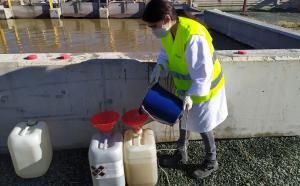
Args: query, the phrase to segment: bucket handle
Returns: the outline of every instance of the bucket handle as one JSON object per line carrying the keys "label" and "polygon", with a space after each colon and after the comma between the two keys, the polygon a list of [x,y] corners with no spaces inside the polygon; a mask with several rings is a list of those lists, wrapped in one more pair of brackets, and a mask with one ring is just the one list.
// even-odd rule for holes
{"label": "bucket handle", "polygon": [[29,129],[30,127],[31,126],[27,126],[21,131],[20,136],[25,136],[25,135]]}

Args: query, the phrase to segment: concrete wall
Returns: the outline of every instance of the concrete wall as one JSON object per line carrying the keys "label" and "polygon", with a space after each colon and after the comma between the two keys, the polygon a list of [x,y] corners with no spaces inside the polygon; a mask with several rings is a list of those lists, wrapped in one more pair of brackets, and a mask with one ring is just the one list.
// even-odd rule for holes
{"label": "concrete wall", "polygon": [[141,2],[134,3],[130,2],[131,3],[125,2],[114,2],[109,4],[109,13],[111,18],[124,18],[128,17],[133,18],[138,18],[142,16],[142,13],[145,7],[145,3]]}
{"label": "concrete wall", "polygon": [[99,4],[95,2],[79,2],[81,1],[75,2],[67,2],[62,4],[62,15],[65,17],[90,17],[99,18]]}
{"label": "concrete wall", "polygon": [[[247,9],[262,10],[282,9],[297,10],[300,5],[300,1],[298,0],[247,0]],[[244,0],[193,0],[193,6],[204,10],[210,9],[214,9],[216,8],[222,10],[228,10],[232,11],[234,10],[238,11],[242,11],[243,7]]]}
{"label": "concrete wall", "polygon": [[[67,17],[76,17],[95,18],[99,18],[99,2],[89,2],[71,1],[62,4],[61,8],[62,16]],[[145,4],[141,2],[134,3],[130,2],[131,3],[119,2],[115,2],[109,4],[110,17],[115,18],[124,18],[128,17],[135,18],[141,17],[142,11],[144,10]],[[45,4],[46,5],[37,5],[33,6],[27,5],[14,5],[12,8],[14,14],[14,18],[50,18],[50,13],[49,6]]]}
{"label": "concrete wall", "polygon": [[217,10],[209,10],[204,12],[204,20],[207,25],[211,28],[228,36],[238,41],[251,46],[257,49],[268,49],[291,48],[300,48],[300,33],[292,30],[258,21],[240,16],[230,14]]}
{"label": "concrete wall", "polygon": [[14,14],[14,18],[48,18],[50,17],[49,6],[47,5],[37,6],[33,6],[19,5],[17,6],[12,6],[13,14]]}
{"label": "concrete wall", "polygon": [[[88,147],[91,135],[98,131],[89,124],[89,118],[95,113],[106,110],[113,110],[122,114],[131,109],[138,107],[147,91],[149,72],[153,66],[156,54],[142,53],[95,53],[91,54],[71,54],[72,59],[64,61],[56,59],[60,54],[39,54],[37,61],[25,61],[26,54],[10,55],[0,54],[0,150],[6,150],[6,140],[11,130],[18,122],[30,119],[44,120],[48,123],[53,144],[56,149],[67,148]],[[300,135],[300,121],[299,116],[300,106],[300,50],[275,50],[257,51],[253,50],[242,56],[233,53],[237,51],[218,51],[226,79],[226,87],[229,110],[229,118],[215,130],[217,138],[231,138],[282,135]],[[176,139],[178,132],[178,127],[168,127],[155,122],[151,122],[144,127],[154,128],[157,141],[168,141]],[[116,129],[124,130],[124,126],[120,122]],[[199,138],[194,133],[193,138]]]}
{"label": "concrete wall", "polygon": [[[86,2],[67,2],[63,4],[62,5],[62,15],[65,17],[94,17],[98,18],[99,16],[99,5],[98,3]],[[141,2],[134,3],[130,2],[129,3],[125,2],[113,2],[109,4],[109,17],[114,18],[124,18],[129,17],[134,18],[141,17],[142,11],[144,10],[145,4]]]}
{"label": "concrete wall", "polygon": [[[99,2],[82,2],[76,0],[62,3],[62,15],[66,17],[86,17],[99,18]],[[45,4],[42,5],[38,0],[34,0],[30,1],[36,6],[29,6],[29,0],[25,0],[25,6],[19,5],[19,1],[12,1],[15,18],[50,18],[49,6]],[[300,11],[300,4],[299,0],[247,0],[247,9],[261,10],[284,9]],[[134,3],[130,2],[116,2],[110,3],[109,7],[110,13],[110,17],[114,18],[135,17],[140,17],[144,9],[145,5],[142,1]],[[216,9],[231,11],[241,11],[243,7],[244,0],[193,0],[193,6],[201,10]],[[177,0],[179,1],[174,1],[177,6],[185,6],[186,0]]]}

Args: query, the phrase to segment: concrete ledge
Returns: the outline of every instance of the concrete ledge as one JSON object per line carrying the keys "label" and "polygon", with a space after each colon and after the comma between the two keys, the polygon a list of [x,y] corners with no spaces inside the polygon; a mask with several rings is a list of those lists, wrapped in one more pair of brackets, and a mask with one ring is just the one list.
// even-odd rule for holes
{"label": "concrete ledge", "polygon": [[95,2],[84,2],[76,1],[78,2],[72,1],[68,2],[66,2],[61,5],[62,11],[62,15],[65,17],[78,17],[95,18],[99,18],[99,3]]}
{"label": "concrete ledge", "polygon": [[[247,9],[258,10],[270,10],[274,9],[287,10],[297,10],[297,9],[300,4],[299,0],[247,0]],[[223,1],[217,0],[194,0],[193,2],[193,6],[198,8],[199,9],[203,10],[214,9],[216,8],[221,10],[238,11],[242,11],[244,0],[221,0]]]}
{"label": "concrete ledge", "polygon": [[4,20],[13,18],[14,16],[13,12],[11,8],[5,8],[2,6],[0,6],[0,19]]}
{"label": "concrete ledge", "polygon": [[[24,59],[28,54],[0,54],[0,149],[5,149],[7,137],[12,128],[19,122],[30,119],[44,120],[48,123],[52,141],[55,149],[88,147],[91,137],[97,130],[93,128],[89,122],[89,118],[95,113],[106,110],[113,110],[122,114],[131,109],[138,107],[147,91],[149,75],[156,59],[156,53],[104,53],[70,54],[71,58],[67,60],[60,60],[56,58],[61,54],[38,54],[38,60],[28,61]],[[300,50],[249,50],[247,55],[239,55],[234,51],[217,51],[219,56],[225,76],[229,111],[229,118],[215,130],[217,138],[239,138],[261,136],[283,136],[300,135],[299,107],[300,103]],[[154,128],[157,141],[171,141],[176,140],[178,133],[178,125],[172,128],[152,121],[144,127]],[[124,130],[124,126],[119,122],[115,130]],[[163,80],[162,84],[170,88],[169,80]],[[199,139],[198,134],[193,134],[192,139]]]}
{"label": "concrete ledge", "polygon": [[258,21],[235,15],[230,14],[217,10],[210,10],[204,12],[204,20],[207,25],[211,28],[228,36],[240,42],[244,43],[253,47],[257,49],[271,49],[296,48],[300,48],[300,33],[292,30],[273,25]]}
{"label": "concrete ledge", "polygon": [[[74,17],[95,18],[107,18],[108,16],[112,18],[140,18],[145,7],[145,2],[128,2],[124,1],[116,2],[111,2],[108,7],[100,7],[99,2],[91,2],[71,1],[68,2],[62,3],[61,8],[57,8],[50,10],[48,5],[36,5],[32,6],[28,5],[16,5],[12,7],[12,11],[16,18],[60,18],[60,16],[67,17]],[[0,8],[0,18],[7,19],[12,17],[9,9]]]}
{"label": "concrete ledge", "polygon": [[15,5],[17,6],[13,6],[12,8],[14,15],[15,18],[49,18],[50,16],[49,6],[47,5],[38,6],[22,5]]}
{"label": "concrete ledge", "polygon": [[105,7],[106,8],[100,7],[99,10],[99,17],[102,18],[108,18],[109,16],[109,9]]}
{"label": "concrete ledge", "polygon": [[50,18],[53,19],[61,19],[59,18],[63,15],[62,14],[61,8],[52,8],[54,9],[50,10]]}
{"label": "concrete ledge", "polygon": [[128,2],[124,1],[126,2],[114,2],[109,4],[109,13],[111,18],[140,18],[145,7],[145,3],[143,2]]}

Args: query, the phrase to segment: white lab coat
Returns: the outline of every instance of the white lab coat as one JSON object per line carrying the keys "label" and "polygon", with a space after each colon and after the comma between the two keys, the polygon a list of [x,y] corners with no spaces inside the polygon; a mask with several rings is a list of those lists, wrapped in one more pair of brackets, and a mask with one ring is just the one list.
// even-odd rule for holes
{"label": "white lab coat", "polygon": [[[193,81],[191,86],[187,93],[188,95],[204,96],[208,94],[210,90],[211,83],[211,79],[213,74],[213,65],[212,58],[209,51],[209,46],[206,40],[203,36],[197,35],[193,35],[190,40],[186,47],[185,53],[190,75]],[[207,132],[213,129],[225,120],[228,114],[226,97],[225,92],[225,86],[220,89],[216,96],[215,96],[210,100],[206,102],[199,104],[193,104],[192,108],[188,114],[188,120],[186,123],[186,117],[182,117],[182,129],[187,129],[191,131],[200,133]],[[167,62],[168,60],[165,50],[161,46],[161,49],[157,61],[160,64]],[[164,76],[165,72],[160,75]]]}

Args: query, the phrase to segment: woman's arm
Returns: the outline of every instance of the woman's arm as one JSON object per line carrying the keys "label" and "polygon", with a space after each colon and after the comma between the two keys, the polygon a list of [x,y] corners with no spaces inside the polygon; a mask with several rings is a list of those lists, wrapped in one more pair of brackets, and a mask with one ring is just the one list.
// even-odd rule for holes
{"label": "woman's arm", "polygon": [[186,47],[185,56],[186,54],[186,60],[188,64],[188,67],[191,78],[193,82],[190,88],[187,92],[186,95],[204,96],[208,94],[210,90],[212,75],[213,77],[213,62],[210,53],[209,45],[204,37],[199,35],[193,35],[190,40]]}
{"label": "woman's arm", "polygon": [[168,71],[168,57],[163,47],[161,46],[159,54],[157,60],[157,64],[161,65],[163,68],[160,75],[162,77],[166,77],[168,73],[169,69]]}

